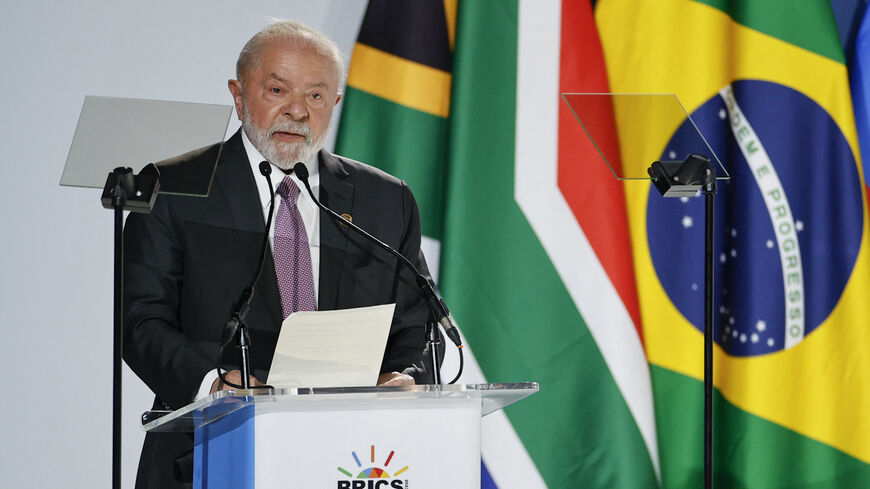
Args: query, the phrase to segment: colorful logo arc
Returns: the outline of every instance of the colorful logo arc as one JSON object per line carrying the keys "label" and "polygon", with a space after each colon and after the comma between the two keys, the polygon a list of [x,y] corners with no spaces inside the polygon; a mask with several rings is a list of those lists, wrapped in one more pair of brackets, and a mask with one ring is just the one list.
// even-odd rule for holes
{"label": "colorful logo arc", "polygon": [[[382,467],[375,466],[376,454],[375,445],[370,445],[370,456],[368,462],[374,465],[365,468],[356,450],[351,452],[356,468],[348,470],[340,466],[336,469],[349,478],[358,480],[349,481],[347,480],[338,480],[337,489],[369,489],[388,488],[403,489],[407,486],[406,481],[395,479],[410,468],[406,465],[395,471],[391,477],[388,468],[394,457],[396,451],[391,450],[385,460]],[[379,479],[378,481],[370,480],[368,482],[358,479]],[[352,474],[357,471],[356,477]],[[390,481],[384,479],[394,479]]]}

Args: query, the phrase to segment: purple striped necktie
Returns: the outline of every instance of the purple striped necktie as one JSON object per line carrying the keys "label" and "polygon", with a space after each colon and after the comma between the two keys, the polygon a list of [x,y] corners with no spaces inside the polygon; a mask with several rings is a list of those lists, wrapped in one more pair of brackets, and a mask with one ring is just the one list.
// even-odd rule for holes
{"label": "purple striped necktie", "polygon": [[316,311],[311,258],[307,235],[301,215],[296,205],[296,198],[300,191],[289,175],[278,186],[277,192],[282,198],[275,221],[273,251],[276,274],[280,292],[283,315],[285,319],[292,313],[298,311]]}

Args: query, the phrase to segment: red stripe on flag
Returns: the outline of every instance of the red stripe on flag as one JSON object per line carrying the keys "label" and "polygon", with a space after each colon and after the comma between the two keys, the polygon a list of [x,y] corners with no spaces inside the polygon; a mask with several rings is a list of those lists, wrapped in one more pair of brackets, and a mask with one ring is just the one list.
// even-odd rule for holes
{"label": "red stripe on flag", "polygon": [[[558,186],[635,324],[641,343],[643,338],[627,219],[627,214],[622,183],[615,178],[590,141],[567,105],[560,101],[559,111]],[[560,92],[609,92],[604,59],[591,5],[588,1],[562,1],[560,72]],[[608,110],[599,120],[584,120],[588,125],[603,128],[595,132],[596,142],[614,166],[620,167],[617,135],[612,112]]]}

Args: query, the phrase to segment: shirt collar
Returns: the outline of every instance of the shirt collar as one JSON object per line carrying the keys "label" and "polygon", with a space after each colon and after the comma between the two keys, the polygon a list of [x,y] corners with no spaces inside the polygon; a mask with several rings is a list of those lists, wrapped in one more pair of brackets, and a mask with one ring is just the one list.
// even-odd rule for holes
{"label": "shirt collar", "polygon": [[[242,130],[242,140],[257,187],[262,207],[265,208],[269,207],[271,197],[268,184],[265,178],[260,175],[259,164],[265,159],[249,139],[244,130]],[[316,152],[313,157],[304,162],[309,171],[309,178],[308,180],[313,192],[317,195],[319,184],[319,171],[318,156]],[[272,182],[275,190],[286,175],[280,168],[272,164]],[[300,189],[300,195],[304,195],[305,201],[310,199],[304,186],[294,172],[289,175]]]}

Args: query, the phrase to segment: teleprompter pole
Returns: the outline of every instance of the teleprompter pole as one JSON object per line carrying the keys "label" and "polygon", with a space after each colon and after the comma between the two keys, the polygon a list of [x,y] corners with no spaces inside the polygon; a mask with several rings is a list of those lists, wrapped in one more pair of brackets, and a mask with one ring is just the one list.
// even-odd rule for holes
{"label": "teleprompter pole", "polygon": [[713,343],[714,307],[714,210],[716,187],[716,176],[709,159],[701,155],[691,154],[683,161],[655,161],[647,171],[663,197],[690,197],[700,191],[705,197],[704,269],[704,447],[704,489],[712,489],[713,485]]}
{"label": "teleprompter pole", "polygon": [[714,307],[714,212],[716,181],[712,168],[708,167],[703,191],[705,198],[705,246],[704,259],[705,281],[704,330],[704,467],[705,489],[712,489],[713,485],[713,341]]}
{"label": "teleprompter pole", "polygon": [[113,419],[112,454],[112,489],[121,489],[121,427],[122,405],[122,358],[123,336],[123,213],[127,200],[128,192],[132,187],[133,174],[129,168],[118,168],[114,171],[115,179],[112,189],[112,206],[114,214],[114,300],[113,313],[114,317],[113,352]]}
{"label": "teleprompter pole", "polygon": [[113,301],[113,361],[112,370],[113,374],[112,489],[121,489],[121,447],[122,381],[123,325],[124,320],[123,305],[123,259],[124,253],[123,240],[124,210],[146,213],[150,212],[159,188],[159,171],[152,165],[147,165],[138,176],[130,168],[118,167],[109,174],[101,198],[104,207],[114,211],[114,268]]}

